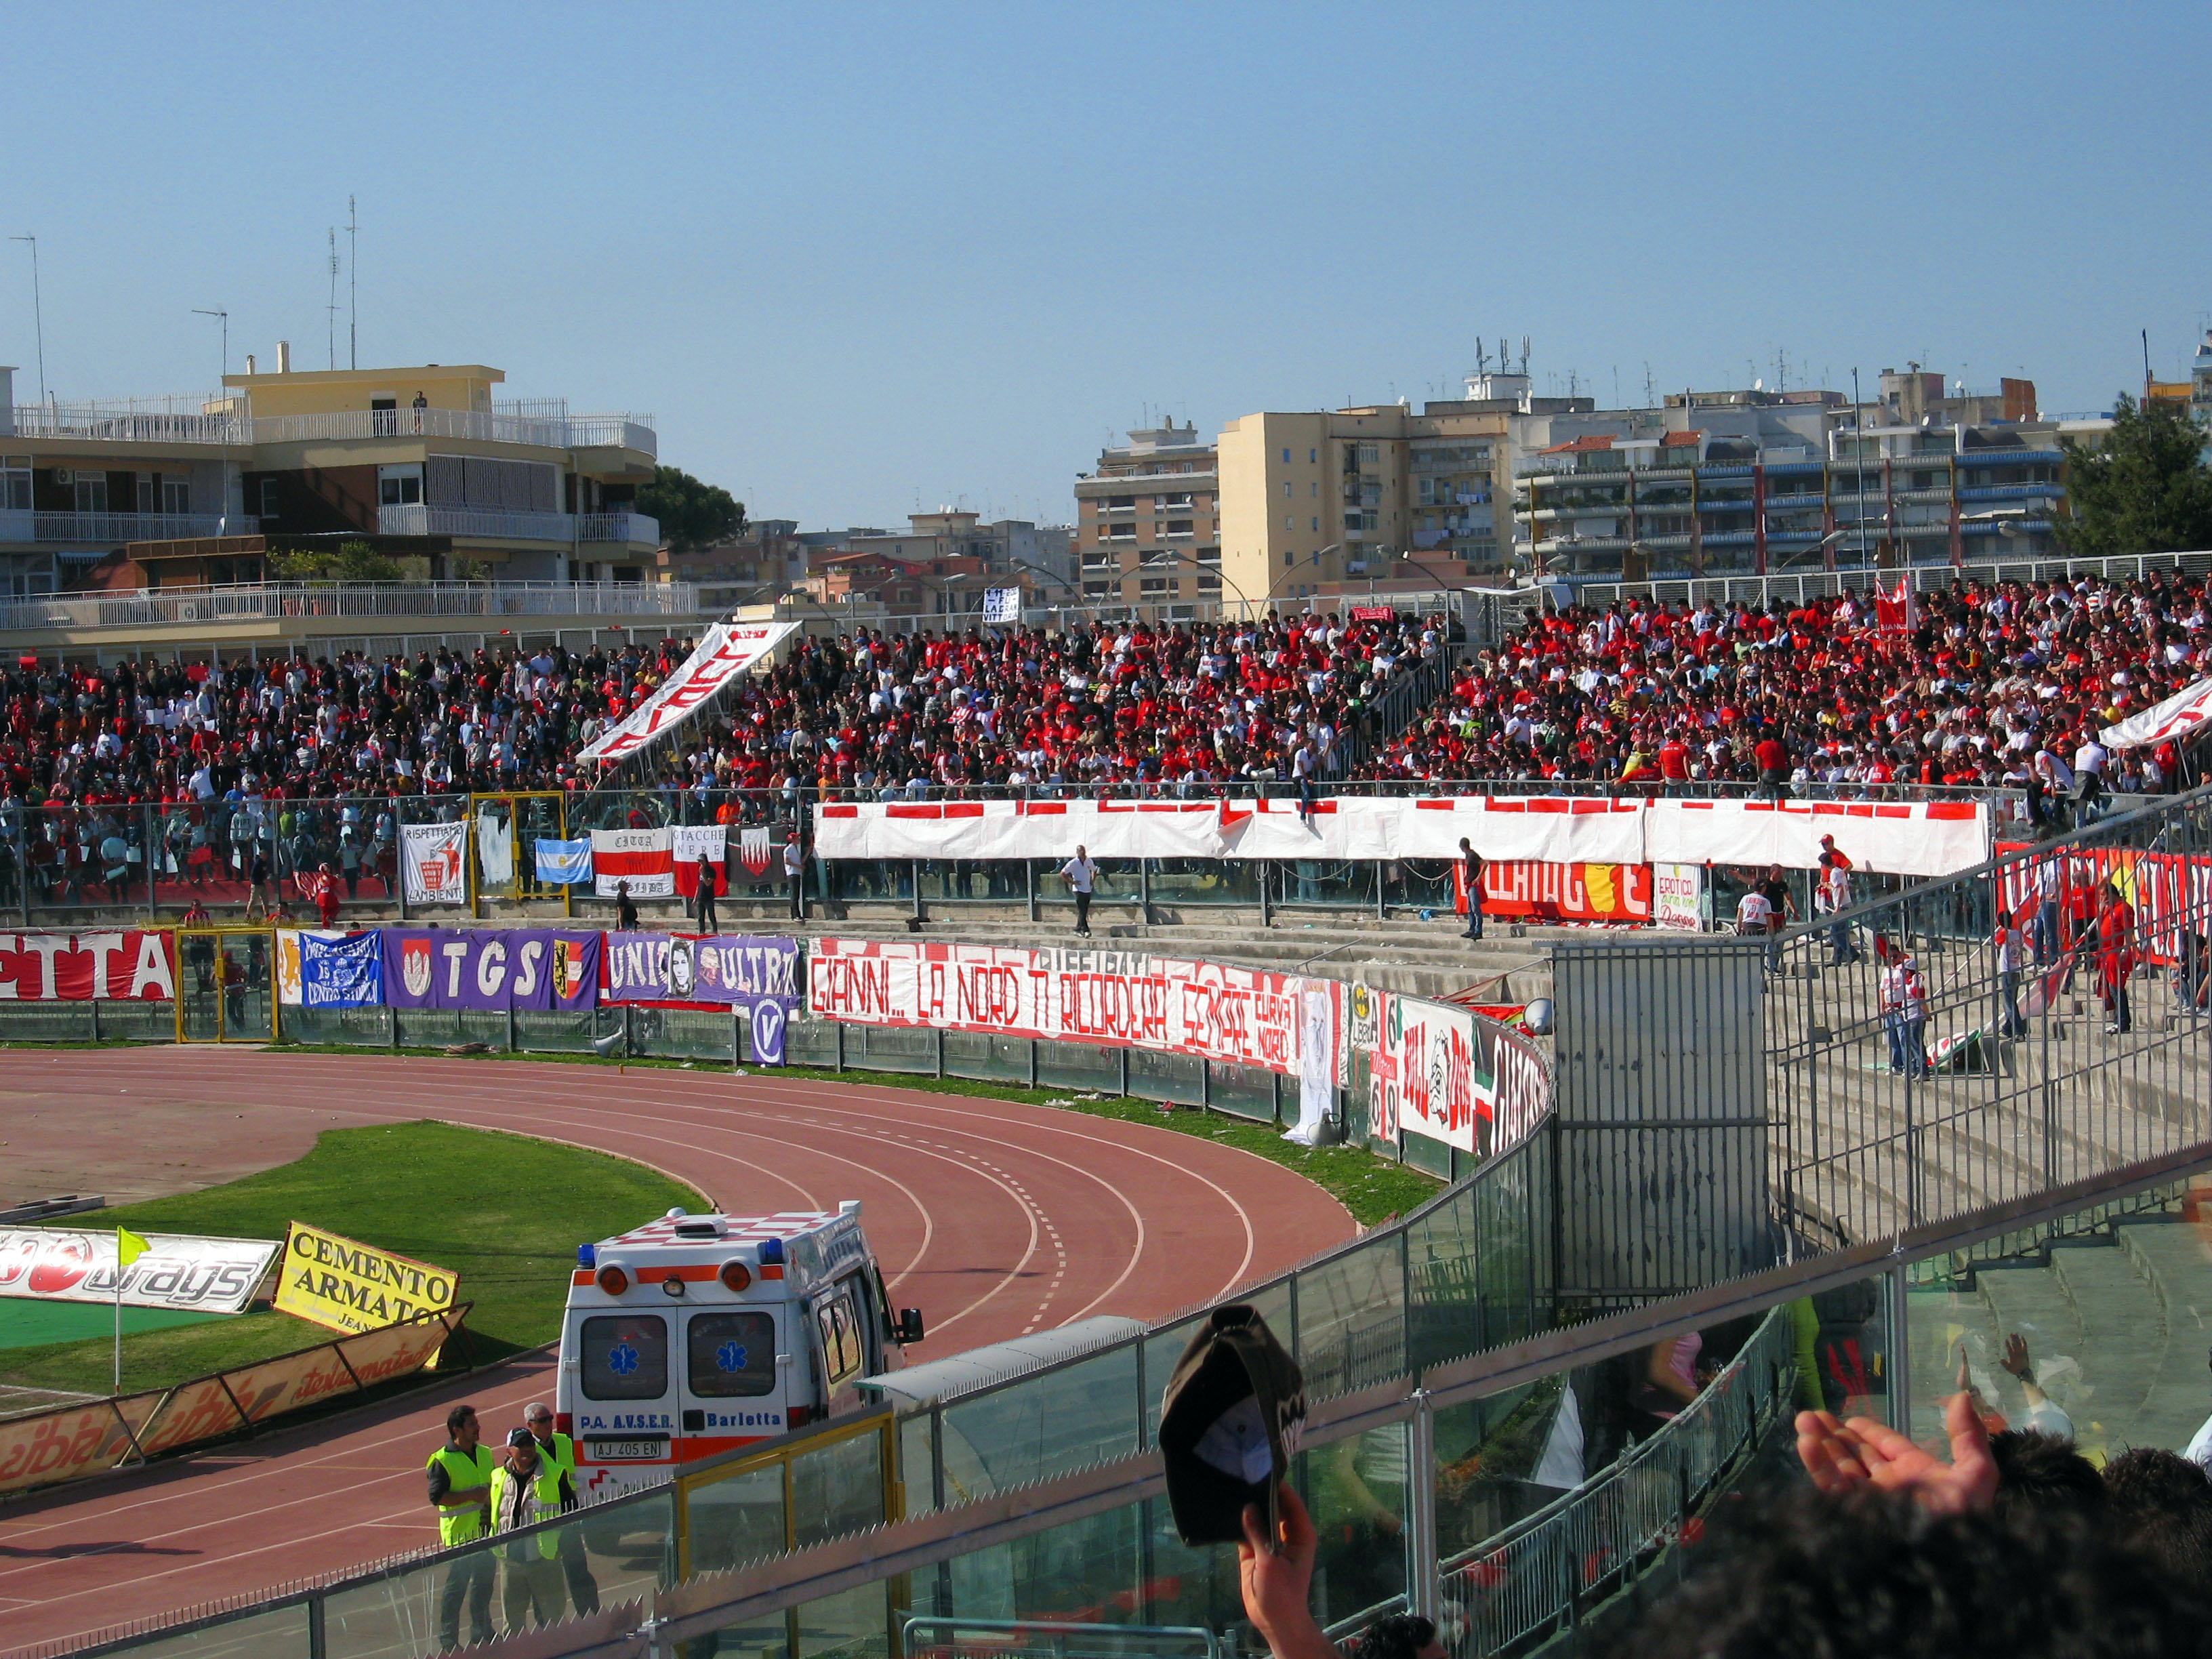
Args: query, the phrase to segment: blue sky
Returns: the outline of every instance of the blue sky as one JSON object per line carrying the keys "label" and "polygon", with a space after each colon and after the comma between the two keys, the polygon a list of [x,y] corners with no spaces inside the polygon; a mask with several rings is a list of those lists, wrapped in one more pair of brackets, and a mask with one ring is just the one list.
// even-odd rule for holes
{"label": "blue sky", "polygon": [[[2197,95],[2212,9],[2198,6],[1185,5],[1088,7],[152,6],[10,11],[15,151],[0,230],[40,236],[48,382],[62,398],[204,390],[218,372],[216,325],[193,307],[228,307],[234,366],[289,337],[301,368],[325,363],[326,231],[359,196],[362,362],[487,362],[507,371],[507,393],[655,412],[665,458],[807,526],[896,523],[918,503],[1063,520],[1073,477],[1117,432],[1160,412],[1210,431],[1242,412],[1437,394],[1473,364],[1474,340],[1530,336],[1538,388],[1641,391],[1775,379],[1840,386],[1913,357],[1978,387],[2024,370],[2050,410],[2100,407],[2140,377],[2140,327],[2160,374],[2180,373],[2212,306],[2211,118]],[[36,396],[27,250],[0,243],[0,356]]]}

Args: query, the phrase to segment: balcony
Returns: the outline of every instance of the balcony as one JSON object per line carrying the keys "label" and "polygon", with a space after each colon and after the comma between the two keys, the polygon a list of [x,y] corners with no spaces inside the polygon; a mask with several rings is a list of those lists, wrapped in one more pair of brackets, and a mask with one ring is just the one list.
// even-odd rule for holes
{"label": "balcony", "polygon": [[571,544],[576,539],[577,519],[573,514],[517,512],[496,508],[417,503],[380,507],[377,533],[386,536],[407,537],[441,536],[501,541],[532,541]]}
{"label": "balcony", "polygon": [[255,418],[251,423],[251,441],[257,445],[415,437],[471,440],[560,449],[615,447],[657,456],[657,437],[649,416],[630,414],[545,416],[436,408],[406,408],[386,410],[358,410]]}
{"label": "balcony", "polygon": [[584,544],[608,544],[657,547],[660,538],[660,529],[657,519],[646,515],[624,512],[585,514],[580,520],[578,539]]}
{"label": "balcony", "polygon": [[258,521],[249,517],[227,519],[221,514],[46,512],[11,510],[0,513],[0,541],[112,548],[133,542],[195,538],[252,533]]}
{"label": "balcony", "polygon": [[164,397],[114,401],[59,400],[0,409],[0,435],[36,439],[65,439],[93,441],[198,446],[245,446],[252,441],[250,423],[241,413],[231,413],[231,399],[222,393],[199,396]]}

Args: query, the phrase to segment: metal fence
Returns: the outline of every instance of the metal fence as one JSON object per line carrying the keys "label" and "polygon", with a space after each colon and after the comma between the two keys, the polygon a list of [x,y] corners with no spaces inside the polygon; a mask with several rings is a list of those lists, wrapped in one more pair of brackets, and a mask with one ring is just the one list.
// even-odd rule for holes
{"label": "metal fence", "polygon": [[1752,604],[1763,606],[1777,599],[1794,605],[1850,590],[1863,592],[1874,585],[1893,586],[1902,579],[1917,592],[1947,588],[1954,579],[1985,584],[2048,581],[2093,576],[2112,581],[2140,580],[2154,572],[2202,574],[2212,570],[2212,552],[2179,552],[2111,557],[2060,557],[1969,562],[1957,568],[1947,562],[1917,563],[1909,568],[1792,572],[1626,582],[1577,582],[1574,604],[1597,608],[1633,599],[1669,604]]}
{"label": "metal fence", "polygon": [[699,595],[694,583],[541,582],[427,582],[334,583],[257,583],[182,589],[143,589],[79,595],[53,594],[0,603],[0,632],[158,626],[308,619],[386,621],[399,618],[664,617],[691,623],[699,616]]}

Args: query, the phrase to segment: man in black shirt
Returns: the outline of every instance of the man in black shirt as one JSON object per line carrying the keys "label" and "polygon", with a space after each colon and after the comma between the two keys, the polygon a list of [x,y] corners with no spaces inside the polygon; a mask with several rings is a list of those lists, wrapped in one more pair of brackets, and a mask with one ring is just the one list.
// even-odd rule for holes
{"label": "man in black shirt", "polygon": [[1472,848],[1469,840],[1462,836],[1459,843],[1463,865],[1468,922],[1464,937],[1480,942],[1483,936],[1484,921],[1482,878],[1487,862]]}
{"label": "man in black shirt", "polygon": [[630,896],[627,881],[618,881],[616,896],[616,917],[617,931],[635,931],[638,926],[638,918],[635,902]]}

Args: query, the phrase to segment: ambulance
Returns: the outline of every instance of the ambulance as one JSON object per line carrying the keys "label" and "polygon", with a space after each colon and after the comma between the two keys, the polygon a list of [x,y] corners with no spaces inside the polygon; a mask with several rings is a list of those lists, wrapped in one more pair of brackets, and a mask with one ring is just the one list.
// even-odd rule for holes
{"label": "ambulance", "polygon": [[847,1200],[836,1210],[744,1217],[675,1211],[616,1238],[580,1245],[565,1311],[556,1399],[556,1427],[575,1442],[578,1495],[587,1501],[665,1481],[683,1465],[859,1407],[858,1380],[903,1368],[903,1348],[924,1338],[919,1310],[890,1310],[883,1275],[863,1235],[860,1202]]}

